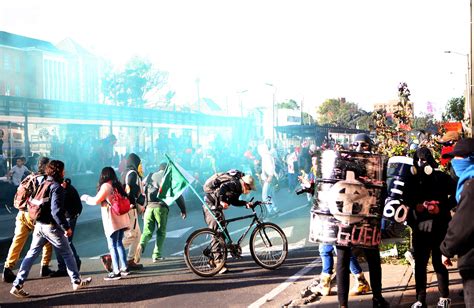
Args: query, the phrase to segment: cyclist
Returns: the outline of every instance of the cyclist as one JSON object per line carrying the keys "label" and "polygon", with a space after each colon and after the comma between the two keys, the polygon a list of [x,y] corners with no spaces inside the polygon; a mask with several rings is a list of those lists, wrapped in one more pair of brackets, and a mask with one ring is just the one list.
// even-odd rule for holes
{"label": "cyclist", "polygon": [[[215,187],[212,192],[205,194],[204,200],[206,204],[203,207],[203,212],[205,221],[209,228],[215,231],[219,229],[218,223],[222,225],[225,220],[223,210],[227,209],[231,204],[235,206],[245,206],[249,208],[253,205],[251,202],[244,201],[239,199],[241,194],[249,194],[251,190],[255,190],[255,182],[253,177],[249,175],[244,175],[239,171],[233,170],[226,173],[234,175],[230,179],[223,182]],[[218,255],[214,257],[215,262],[223,262],[223,255]],[[228,270],[225,265],[219,272],[221,274],[227,272]]]}

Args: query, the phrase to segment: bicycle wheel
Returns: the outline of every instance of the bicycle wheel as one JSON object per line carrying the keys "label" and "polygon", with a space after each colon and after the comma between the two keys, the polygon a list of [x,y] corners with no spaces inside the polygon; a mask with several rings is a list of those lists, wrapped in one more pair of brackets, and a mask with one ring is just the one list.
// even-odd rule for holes
{"label": "bicycle wheel", "polygon": [[254,229],[251,235],[250,242],[250,250],[252,257],[257,264],[266,269],[277,269],[285,260],[288,253],[288,244],[287,239],[282,229],[274,223],[264,223]]}
{"label": "bicycle wheel", "polygon": [[186,264],[191,271],[200,276],[205,277],[209,277],[218,273],[225,264],[227,250],[224,239],[219,234],[212,230],[207,228],[203,228],[195,231],[188,238],[184,250],[184,256]]}

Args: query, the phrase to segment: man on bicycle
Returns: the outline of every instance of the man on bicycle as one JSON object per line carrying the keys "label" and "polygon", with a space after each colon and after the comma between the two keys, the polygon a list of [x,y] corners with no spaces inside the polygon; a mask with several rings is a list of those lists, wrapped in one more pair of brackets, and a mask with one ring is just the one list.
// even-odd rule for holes
{"label": "man on bicycle", "polygon": [[[255,190],[255,182],[253,177],[249,175],[245,175],[241,172],[237,170],[230,170],[226,172],[227,173],[214,175],[205,182],[204,186],[204,190],[206,193],[204,199],[203,212],[205,221],[209,228],[215,231],[219,230],[219,224],[222,225],[225,220],[223,210],[227,209],[230,205],[251,207],[252,203],[238,199],[241,194],[249,194],[251,190]],[[223,262],[223,256],[214,256],[215,262]],[[221,274],[226,272],[229,270],[224,266],[219,273]]]}

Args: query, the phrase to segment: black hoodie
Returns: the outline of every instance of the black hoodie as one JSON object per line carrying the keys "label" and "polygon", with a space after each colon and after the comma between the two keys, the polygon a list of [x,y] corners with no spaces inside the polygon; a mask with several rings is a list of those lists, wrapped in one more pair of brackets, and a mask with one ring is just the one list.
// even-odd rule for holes
{"label": "black hoodie", "polygon": [[[139,178],[138,171],[138,167],[141,161],[139,157],[134,152],[128,155],[126,163],[126,169],[121,175],[123,186],[129,185],[130,189],[128,196],[131,203],[135,205],[137,198],[141,195],[141,190],[138,184],[137,176]],[[126,175],[131,171],[128,177],[128,179]],[[141,177],[140,180],[141,182]]]}

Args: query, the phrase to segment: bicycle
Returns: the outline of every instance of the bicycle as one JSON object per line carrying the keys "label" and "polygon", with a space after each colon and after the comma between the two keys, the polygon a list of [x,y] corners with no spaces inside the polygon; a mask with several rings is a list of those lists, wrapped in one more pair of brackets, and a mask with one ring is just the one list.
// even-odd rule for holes
{"label": "bicycle", "polygon": [[[256,226],[251,233],[249,246],[251,255],[254,261],[263,268],[272,270],[277,268],[283,264],[288,254],[288,244],[286,236],[281,228],[276,224],[263,221],[265,210],[265,205],[272,203],[269,201],[256,201],[251,208],[252,214],[225,220],[221,224],[223,230],[214,231],[208,228],[199,229],[193,232],[187,239],[184,250],[184,256],[186,264],[191,271],[200,276],[205,277],[210,277],[215,275],[224,267],[228,252],[234,258],[239,259],[242,255],[241,243],[252,227],[256,224]],[[253,219],[247,229],[241,235],[235,244],[227,231],[228,223],[251,218]],[[260,215],[254,210],[258,206],[260,209]]]}

